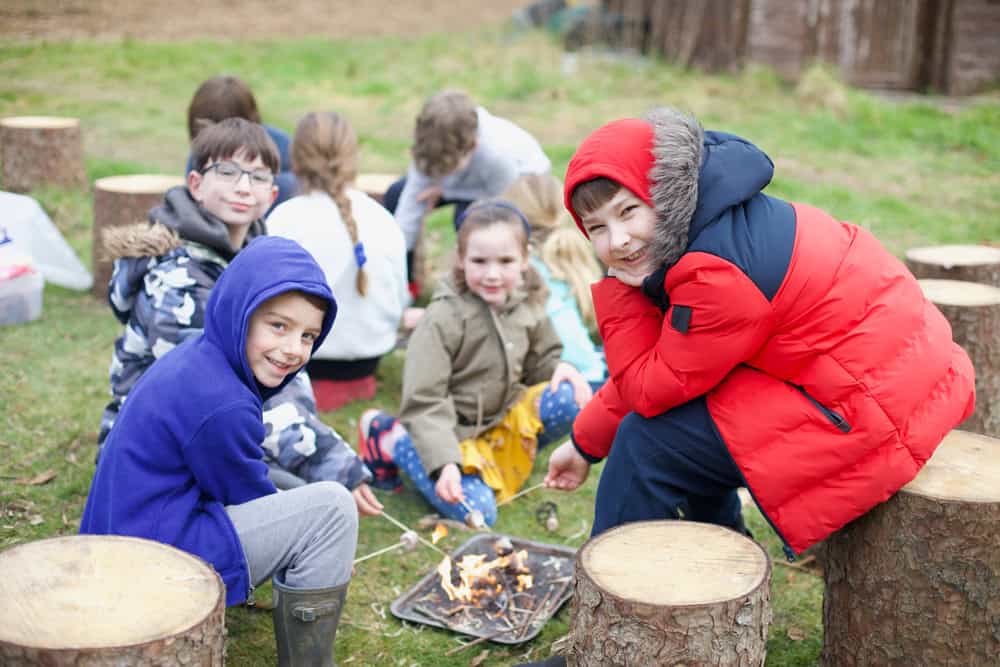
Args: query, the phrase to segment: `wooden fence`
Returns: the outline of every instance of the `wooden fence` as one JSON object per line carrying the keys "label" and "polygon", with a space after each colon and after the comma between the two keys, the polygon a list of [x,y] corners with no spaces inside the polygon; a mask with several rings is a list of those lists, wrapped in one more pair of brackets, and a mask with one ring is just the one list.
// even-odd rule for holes
{"label": "wooden fence", "polygon": [[782,76],[794,80],[814,61],[828,62],[838,67],[846,81],[864,87],[909,90],[931,89],[950,94],[968,94],[1000,81],[1000,0],[602,0],[598,38],[615,46],[647,53],[657,53],[674,62],[713,71],[736,70],[748,61],[772,65]]}

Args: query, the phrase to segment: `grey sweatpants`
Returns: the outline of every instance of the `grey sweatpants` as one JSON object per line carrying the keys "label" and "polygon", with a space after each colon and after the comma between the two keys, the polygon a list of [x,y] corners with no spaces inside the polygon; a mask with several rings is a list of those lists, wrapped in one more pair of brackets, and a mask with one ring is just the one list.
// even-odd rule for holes
{"label": "grey sweatpants", "polygon": [[234,525],[248,562],[251,578],[255,586],[272,577],[277,577],[282,584],[295,589],[318,589],[339,586],[349,581],[357,542],[358,518],[356,504],[350,492],[340,483],[326,481],[309,484],[263,497],[238,505],[227,506],[226,510]]}

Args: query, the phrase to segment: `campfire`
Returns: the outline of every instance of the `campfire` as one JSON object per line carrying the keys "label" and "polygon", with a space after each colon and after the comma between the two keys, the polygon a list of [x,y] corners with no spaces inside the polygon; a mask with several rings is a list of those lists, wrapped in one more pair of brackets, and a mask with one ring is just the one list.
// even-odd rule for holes
{"label": "campfire", "polygon": [[519,643],[532,638],[567,599],[572,575],[574,551],[570,548],[518,540],[503,536],[485,534],[474,537],[444,560],[409,592],[400,597],[392,606],[393,613],[399,617],[502,643]]}

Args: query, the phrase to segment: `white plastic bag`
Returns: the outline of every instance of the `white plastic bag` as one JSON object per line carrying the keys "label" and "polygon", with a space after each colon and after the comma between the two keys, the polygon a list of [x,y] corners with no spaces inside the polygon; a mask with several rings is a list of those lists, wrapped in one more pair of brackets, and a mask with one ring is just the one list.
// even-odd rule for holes
{"label": "white plastic bag", "polygon": [[34,265],[47,281],[70,289],[89,290],[94,279],[36,200],[28,196],[0,191],[0,228],[5,228],[9,237],[15,241],[19,249],[27,252],[32,258]]}

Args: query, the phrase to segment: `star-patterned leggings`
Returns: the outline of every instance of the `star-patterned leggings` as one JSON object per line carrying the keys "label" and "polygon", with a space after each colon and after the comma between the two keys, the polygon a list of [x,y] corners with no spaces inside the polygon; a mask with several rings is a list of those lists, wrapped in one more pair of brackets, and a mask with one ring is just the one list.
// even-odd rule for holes
{"label": "star-patterned leggings", "polygon": [[[447,503],[435,494],[434,484],[422,463],[409,435],[405,433],[396,440],[393,456],[393,461],[441,516],[463,522],[469,510],[460,504]],[[539,435],[539,447],[560,440],[568,435],[578,410],[573,394],[572,385],[563,381],[554,393],[547,388],[542,392],[539,407],[539,417],[544,428]],[[497,517],[497,509],[494,491],[486,484],[478,474],[463,474],[461,482],[466,503],[473,509],[481,511],[487,524],[493,526]]]}

